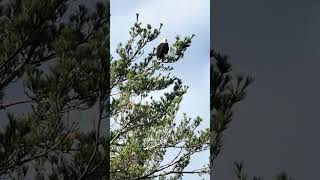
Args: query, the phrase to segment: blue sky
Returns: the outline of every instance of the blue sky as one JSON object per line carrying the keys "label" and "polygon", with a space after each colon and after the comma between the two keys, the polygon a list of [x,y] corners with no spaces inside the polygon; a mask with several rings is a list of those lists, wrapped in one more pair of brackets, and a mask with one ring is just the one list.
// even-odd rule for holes
{"label": "blue sky", "polygon": [[[160,42],[163,37],[167,37],[169,44],[173,42],[176,35],[183,37],[195,34],[193,41],[186,53],[184,58],[173,66],[176,68],[172,74],[182,79],[184,84],[189,86],[188,92],[184,97],[178,117],[179,118],[184,111],[190,117],[201,116],[204,120],[202,127],[209,127],[210,99],[210,93],[209,75],[210,71],[209,66],[210,56],[209,58],[210,46],[210,0],[157,0],[159,1],[151,0],[111,0],[111,40],[110,45],[112,54],[114,57],[116,47],[119,42],[125,42],[129,36],[128,32],[129,28],[135,21],[136,13],[140,14],[139,18],[142,23],[152,25],[157,28],[161,22],[164,24],[162,31],[158,39],[151,45],[155,46]],[[208,160],[209,152],[198,155],[194,159],[188,168],[192,169],[202,167]],[[193,176],[186,176],[182,179],[199,179]],[[208,175],[205,179],[209,179]]]}

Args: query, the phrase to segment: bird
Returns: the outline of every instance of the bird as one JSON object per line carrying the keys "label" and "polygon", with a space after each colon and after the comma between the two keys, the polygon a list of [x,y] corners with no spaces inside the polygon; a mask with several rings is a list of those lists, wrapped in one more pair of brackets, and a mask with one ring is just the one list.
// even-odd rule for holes
{"label": "bird", "polygon": [[167,41],[167,38],[163,38],[162,42],[159,44],[156,50],[156,55],[158,60],[164,59],[165,55],[168,54],[169,49],[169,45]]}

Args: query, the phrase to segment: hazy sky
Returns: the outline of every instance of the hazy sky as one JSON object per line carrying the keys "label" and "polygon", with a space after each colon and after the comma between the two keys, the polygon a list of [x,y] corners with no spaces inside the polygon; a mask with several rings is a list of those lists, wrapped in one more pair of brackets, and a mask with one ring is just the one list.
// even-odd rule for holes
{"label": "hazy sky", "polygon": [[[182,79],[184,83],[189,86],[188,92],[184,97],[179,114],[186,112],[188,116],[192,117],[201,116],[204,120],[204,125],[201,127],[209,127],[209,104],[210,100],[209,89],[209,68],[210,32],[210,0],[195,1],[191,0],[163,0],[159,1],[151,0],[111,0],[111,40],[110,45],[112,55],[115,55],[115,49],[118,43],[126,41],[129,36],[128,30],[135,21],[136,13],[140,14],[140,18],[143,23],[152,25],[157,28],[161,22],[164,24],[160,37],[151,44],[150,49],[157,46],[163,37],[167,37],[169,44],[172,44],[176,35],[187,36],[196,35],[190,47],[187,51],[184,58],[175,65],[175,69],[172,74]],[[190,168],[200,168],[206,162],[208,162],[209,152],[196,157],[194,162]],[[186,176],[183,178],[192,180],[199,177]],[[210,179],[207,175],[206,179]]]}
{"label": "hazy sky", "polygon": [[274,179],[274,174],[284,169],[296,179],[319,179],[318,171],[320,158],[319,131],[320,121],[318,112],[320,98],[319,91],[320,43],[320,15],[319,11],[320,1],[312,0],[299,1],[295,0],[214,0],[211,11],[213,15],[211,42],[216,49],[230,56],[234,71],[243,74],[252,74],[256,80],[249,90],[248,97],[236,107],[235,118],[226,134],[224,150],[217,162],[215,180],[232,179],[232,162],[236,160],[245,160],[245,169],[249,174],[261,176],[265,179]]}

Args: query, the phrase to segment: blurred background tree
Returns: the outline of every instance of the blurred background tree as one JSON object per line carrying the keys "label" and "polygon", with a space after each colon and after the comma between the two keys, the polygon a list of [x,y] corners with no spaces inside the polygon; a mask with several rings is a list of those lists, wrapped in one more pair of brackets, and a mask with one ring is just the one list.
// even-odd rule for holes
{"label": "blurred background tree", "polygon": [[[0,177],[11,179],[104,179],[107,175],[108,161],[106,151],[109,146],[106,135],[102,130],[102,122],[107,119],[110,89],[109,77],[109,5],[109,1],[85,2],[81,3],[73,0],[11,0],[9,1],[0,1],[0,108],[1,115],[0,150]],[[81,111],[88,111],[95,112],[79,120]],[[81,124],[92,124],[81,129]]]}
{"label": "blurred background tree", "polygon": [[253,82],[253,78],[248,76],[247,77],[239,76],[234,77],[231,71],[231,65],[228,60],[228,56],[218,53],[213,50],[212,49],[210,53],[211,61],[210,74],[211,92],[210,90],[211,96],[210,107],[211,111],[210,136],[210,159],[212,174],[214,171],[213,167],[215,158],[217,158],[221,151],[223,146],[223,135],[228,126],[232,120],[233,114],[233,108],[235,104],[243,100],[245,97],[248,86]]}
{"label": "blurred background tree", "polygon": [[[247,93],[247,89],[253,83],[253,78],[249,76],[234,76],[232,73],[231,64],[228,59],[229,57],[213,50],[212,49],[210,53],[211,61],[210,73],[211,91],[211,103],[210,107],[211,111],[210,136],[210,168],[212,178],[215,171],[214,166],[215,160],[220,154],[223,149],[223,136],[232,121],[233,115],[233,108],[236,104],[244,99]],[[238,180],[262,180],[262,178],[255,176],[249,179],[248,175],[243,172],[243,162],[234,162],[234,169],[235,175]],[[293,178],[289,177],[285,172],[281,172],[276,175],[276,180],[293,180]]]}

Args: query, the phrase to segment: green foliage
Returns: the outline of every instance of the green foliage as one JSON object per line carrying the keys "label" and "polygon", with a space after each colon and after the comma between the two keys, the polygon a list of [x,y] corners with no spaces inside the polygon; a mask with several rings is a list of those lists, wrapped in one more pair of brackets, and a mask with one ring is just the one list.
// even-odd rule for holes
{"label": "green foliage", "polygon": [[[193,120],[185,115],[180,120],[176,116],[179,109],[179,105],[188,88],[184,86],[179,78],[169,75],[173,69],[172,64],[180,60],[191,43],[193,36],[183,38],[177,37],[175,41],[170,48],[169,54],[160,62],[156,60],[155,51],[145,54],[144,50],[148,44],[157,38],[160,34],[162,24],[157,28],[153,28],[149,23],[145,26],[139,21],[137,16],[137,20],[129,31],[130,37],[127,42],[119,44],[116,50],[118,58],[111,61],[111,78],[110,80],[112,89],[111,114],[112,123],[111,140],[110,144],[111,148],[111,166],[110,171],[112,179],[180,179],[185,172],[185,167],[190,163],[191,155],[208,149],[209,133],[209,129],[200,130],[198,128],[202,121],[199,117]],[[170,160],[163,161],[169,151],[172,153],[172,149],[177,155]],[[208,167],[190,172],[196,174],[208,173]],[[160,93],[162,97],[156,98],[152,96],[156,93]]]}
{"label": "green foliage", "polygon": [[[101,135],[101,122],[105,120],[109,102],[109,86],[108,59],[110,59],[109,50],[109,2],[98,2],[95,8],[89,11],[86,6],[80,4],[75,11],[70,11],[69,4],[78,2],[69,0],[50,0],[46,1],[38,0],[14,0],[2,4],[0,14],[0,79],[0,92],[6,94],[9,86],[18,83],[22,86],[21,93],[25,94],[18,102],[7,102],[7,98],[0,93],[0,110],[8,112],[7,118],[8,122],[7,127],[0,132],[0,178],[22,179],[28,172],[36,171],[35,179],[85,179],[89,177],[95,179],[104,179],[107,175],[107,156],[104,149],[108,146],[106,135]],[[77,119],[70,119],[71,115],[89,109],[97,110],[98,118],[94,117],[93,129],[88,129],[88,133],[80,130]],[[18,113],[9,113],[14,108],[23,108],[29,112],[24,114]],[[92,117],[88,117],[88,122],[92,122]]]}

